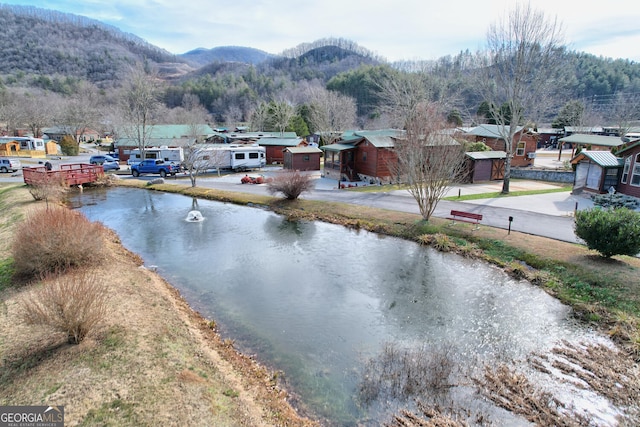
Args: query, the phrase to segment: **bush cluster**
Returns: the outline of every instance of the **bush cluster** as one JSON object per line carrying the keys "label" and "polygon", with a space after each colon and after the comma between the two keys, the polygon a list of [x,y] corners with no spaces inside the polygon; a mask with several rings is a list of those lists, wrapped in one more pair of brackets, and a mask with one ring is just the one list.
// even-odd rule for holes
{"label": "bush cluster", "polygon": [[616,255],[623,255],[634,256],[640,253],[640,214],[627,208],[609,209],[596,208],[577,212],[575,220],[575,232],[578,237],[585,241],[589,249],[596,250],[603,256],[607,258]]}
{"label": "bush cluster", "polygon": [[637,198],[629,196],[623,194],[615,193],[611,194],[607,193],[608,194],[596,194],[591,197],[595,205],[608,208],[618,208],[625,207],[630,209],[634,209],[639,206],[639,201]]}
{"label": "bush cluster", "polygon": [[88,266],[93,264],[100,259],[104,250],[104,227],[98,223],[93,223],[80,213],[60,206],[51,206],[46,209],[41,209],[33,212],[17,227],[12,247],[15,274],[24,277],[38,277],[52,273],[62,273],[74,267]]}
{"label": "bush cluster", "polygon": [[271,194],[282,193],[286,199],[293,200],[297,199],[303,192],[311,190],[314,184],[310,176],[306,174],[302,174],[297,171],[286,171],[278,174],[272,181],[267,183],[269,193]]}
{"label": "bush cluster", "polygon": [[67,156],[75,156],[79,154],[79,145],[71,135],[65,135],[59,143],[62,153]]}
{"label": "bush cluster", "polygon": [[79,344],[86,336],[107,314],[107,288],[101,283],[97,274],[87,270],[82,270],[45,280],[41,286],[27,294],[21,301],[21,311],[23,318],[27,324],[32,325],[46,326],[58,332],[66,333],[69,343]]}

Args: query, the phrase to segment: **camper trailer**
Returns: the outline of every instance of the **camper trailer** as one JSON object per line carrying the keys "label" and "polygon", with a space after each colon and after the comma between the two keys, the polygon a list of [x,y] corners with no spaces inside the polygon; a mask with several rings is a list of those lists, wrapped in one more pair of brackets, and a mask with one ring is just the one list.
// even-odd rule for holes
{"label": "camper trailer", "polygon": [[126,162],[130,165],[138,163],[146,159],[160,159],[170,163],[181,164],[184,160],[183,148],[179,147],[172,148],[166,147],[153,147],[145,149],[143,160],[139,149],[135,149],[131,150],[129,160]]}
{"label": "camper trailer", "polygon": [[28,137],[8,136],[0,136],[0,143],[15,141],[20,144],[20,149],[22,150],[45,151],[45,144],[43,139],[39,138]]}
{"label": "camper trailer", "polygon": [[241,171],[259,168],[266,166],[266,148],[257,145],[235,144],[208,144],[200,147],[199,162],[206,162],[205,168],[225,170]]}

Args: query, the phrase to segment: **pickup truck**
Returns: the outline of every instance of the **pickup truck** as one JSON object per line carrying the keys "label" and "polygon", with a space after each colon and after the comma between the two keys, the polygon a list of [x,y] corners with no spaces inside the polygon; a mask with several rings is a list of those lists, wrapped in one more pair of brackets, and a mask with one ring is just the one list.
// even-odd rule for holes
{"label": "pickup truck", "polygon": [[163,160],[159,159],[147,159],[138,163],[131,165],[131,172],[134,177],[137,177],[142,174],[158,174],[162,177],[169,175],[175,176],[179,171],[179,167],[176,165],[171,163],[167,163]]}

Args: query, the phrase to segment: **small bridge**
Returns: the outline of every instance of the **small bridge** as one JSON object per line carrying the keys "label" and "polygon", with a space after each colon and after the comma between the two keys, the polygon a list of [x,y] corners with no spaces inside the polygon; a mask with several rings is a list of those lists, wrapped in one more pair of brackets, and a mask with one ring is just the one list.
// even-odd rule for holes
{"label": "small bridge", "polygon": [[61,164],[59,170],[47,170],[46,166],[27,167],[23,167],[22,171],[25,184],[32,184],[36,185],[45,182],[59,181],[65,183],[66,186],[82,185],[88,183],[96,182],[98,178],[104,175],[104,168],[100,165],[94,165],[78,163],[76,164]]}

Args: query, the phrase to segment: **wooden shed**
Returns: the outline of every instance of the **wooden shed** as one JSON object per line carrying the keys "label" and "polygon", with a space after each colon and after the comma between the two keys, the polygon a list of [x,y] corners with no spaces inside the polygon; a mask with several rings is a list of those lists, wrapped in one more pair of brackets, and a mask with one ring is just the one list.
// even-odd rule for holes
{"label": "wooden shed", "polygon": [[288,147],[283,150],[284,156],[284,169],[303,171],[320,170],[320,159],[323,151],[316,147],[308,146],[306,147]]}
{"label": "wooden shed", "polygon": [[5,142],[1,142],[0,145],[0,156],[15,156],[19,154],[20,148],[20,143],[16,141],[7,141]]}
{"label": "wooden shed", "polygon": [[573,192],[579,192],[584,190],[599,193],[607,193],[611,187],[617,189],[619,179],[618,179],[623,166],[623,160],[617,157],[608,151],[589,151],[585,150],[576,155],[571,161],[575,168]]}
{"label": "wooden shed", "polygon": [[473,183],[478,182],[496,180],[500,180],[504,178],[504,168],[506,156],[506,152],[502,151],[480,151],[476,152],[465,152],[467,163],[467,182]]}

